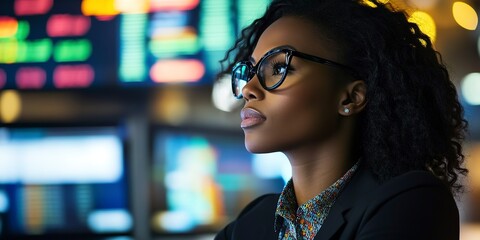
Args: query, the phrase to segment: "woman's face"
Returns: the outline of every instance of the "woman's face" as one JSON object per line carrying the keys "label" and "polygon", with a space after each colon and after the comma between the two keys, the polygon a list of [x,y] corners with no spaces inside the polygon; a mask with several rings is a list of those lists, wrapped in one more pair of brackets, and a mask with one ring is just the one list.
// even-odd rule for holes
{"label": "woman's face", "polygon": [[[255,153],[281,151],[285,152],[314,144],[320,144],[335,134],[338,128],[340,116],[338,112],[341,106],[340,93],[342,79],[345,79],[345,75],[335,68],[294,56],[290,65],[291,69],[282,85],[275,90],[267,91],[262,88],[256,75],[247,83],[242,92],[246,100],[242,115],[242,125],[245,135],[245,145],[248,150]],[[296,17],[282,17],[269,26],[260,37],[251,57],[251,61],[255,65],[268,50],[282,46],[289,46],[298,51],[321,57],[338,62],[342,62],[340,58],[341,54],[337,43],[323,35],[319,29],[310,22]]]}

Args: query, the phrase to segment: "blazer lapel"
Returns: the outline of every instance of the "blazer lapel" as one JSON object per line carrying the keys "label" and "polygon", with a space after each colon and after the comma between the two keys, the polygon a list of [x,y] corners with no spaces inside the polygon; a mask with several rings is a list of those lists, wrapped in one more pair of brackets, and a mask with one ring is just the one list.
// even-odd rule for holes
{"label": "blazer lapel", "polygon": [[360,163],[359,167],[353,177],[340,194],[332,207],[324,223],[315,237],[314,240],[320,240],[331,239],[348,221],[345,215],[354,205],[359,203],[356,201],[363,201],[369,190],[378,185],[372,174],[364,163]]}
{"label": "blazer lapel", "polygon": [[345,223],[343,212],[348,209],[342,206],[338,206],[337,203],[334,204],[338,207],[333,207],[330,211],[326,220],[315,237],[314,240],[318,240],[331,239],[332,237]]}

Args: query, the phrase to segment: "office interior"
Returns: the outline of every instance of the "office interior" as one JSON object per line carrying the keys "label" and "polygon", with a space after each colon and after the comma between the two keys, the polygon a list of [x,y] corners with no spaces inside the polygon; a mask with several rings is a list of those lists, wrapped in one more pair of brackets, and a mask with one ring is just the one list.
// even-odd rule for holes
{"label": "office interior", "polygon": [[[269,0],[45,0],[1,0],[0,5],[0,239],[212,239],[215,233],[236,216],[246,204],[263,193],[280,192],[291,176],[289,162],[282,153],[252,154],[245,150],[239,114],[242,103],[232,97],[229,76],[217,76],[220,66],[219,62],[234,42],[241,29],[263,13]],[[433,40],[435,48],[441,53],[455,85],[469,124],[469,133],[465,142],[466,165],[471,172],[464,180],[467,187],[464,194],[456,198],[460,211],[462,240],[480,239],[480,34],[478,26],[479,0],[381,0],[406,10]]]}

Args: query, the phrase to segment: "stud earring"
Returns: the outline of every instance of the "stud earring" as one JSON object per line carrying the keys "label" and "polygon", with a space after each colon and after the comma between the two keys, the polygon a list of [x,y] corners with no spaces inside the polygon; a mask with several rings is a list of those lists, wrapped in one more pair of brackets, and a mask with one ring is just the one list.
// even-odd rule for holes
{"label": "stud earring", "polygon": [[346,107],[345,106],[344,112],[348,114],[349,112],[350,114],[350,109],[349,109]]}

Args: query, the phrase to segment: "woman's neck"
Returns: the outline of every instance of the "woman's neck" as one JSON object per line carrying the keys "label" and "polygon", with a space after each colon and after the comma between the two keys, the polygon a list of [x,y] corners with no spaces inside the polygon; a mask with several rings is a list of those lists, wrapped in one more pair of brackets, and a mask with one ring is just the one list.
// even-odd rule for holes
{"label": "woman's neck", "polygon": [[337,137],[330,141],[319,144],[315,144],[291,151],[285,153],[288,157],[292,166],[292,178],[297,202],[299,206],[316,196],[331,185],[340,178],[352,167],[355,162],[350,155],[350,146],[344,137]]}

